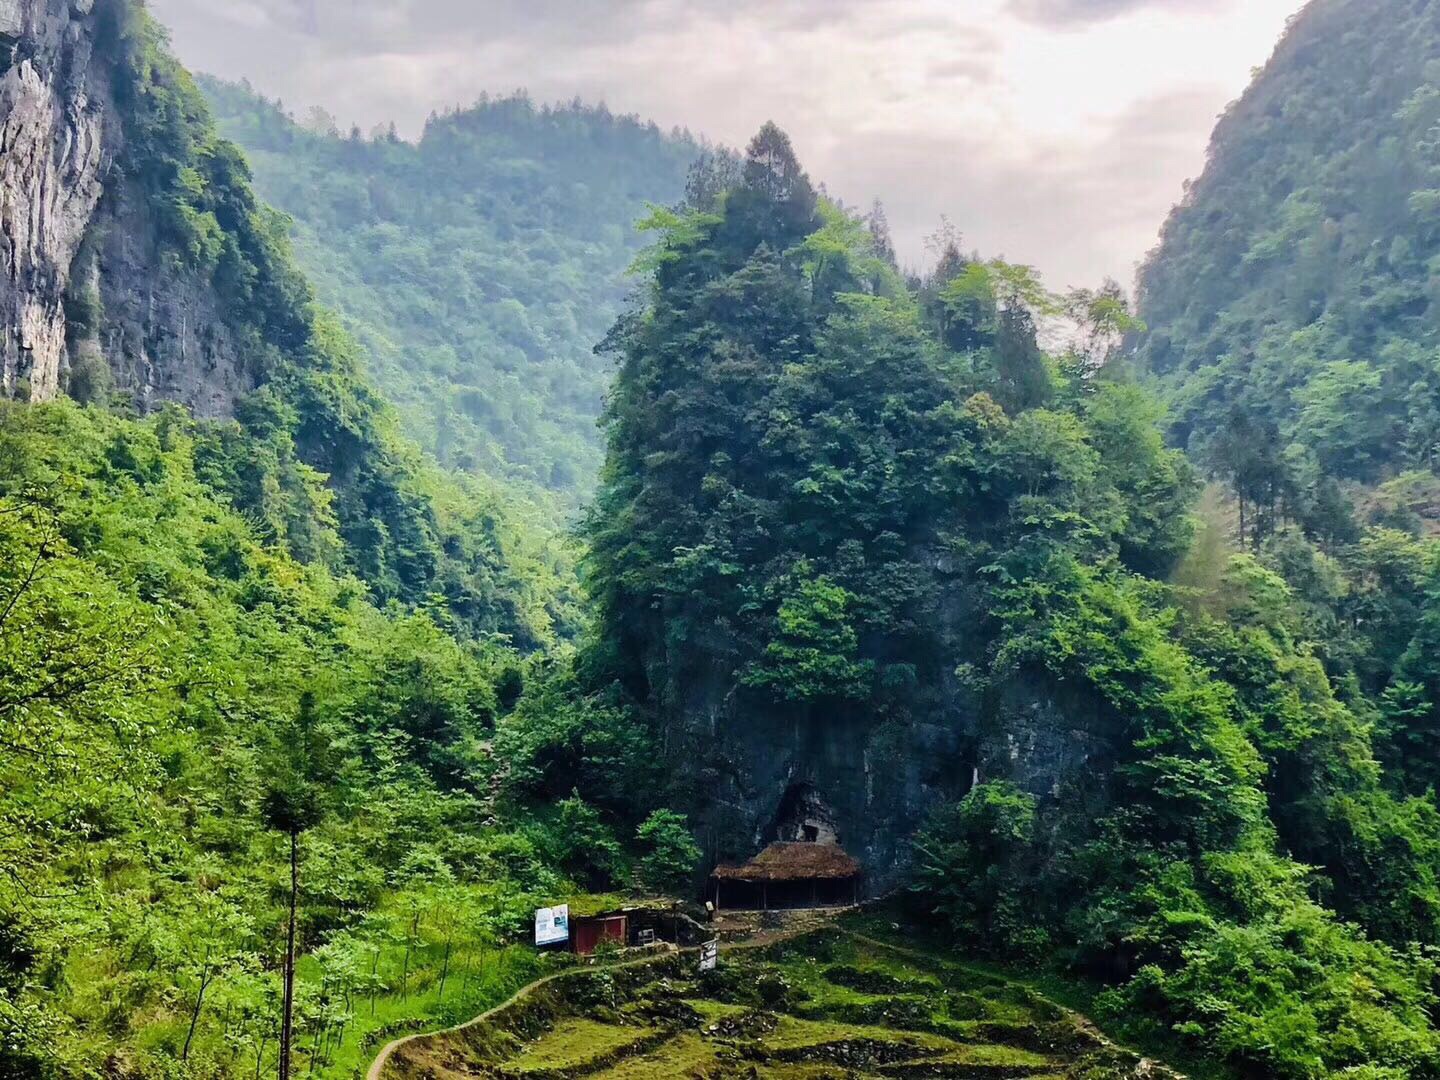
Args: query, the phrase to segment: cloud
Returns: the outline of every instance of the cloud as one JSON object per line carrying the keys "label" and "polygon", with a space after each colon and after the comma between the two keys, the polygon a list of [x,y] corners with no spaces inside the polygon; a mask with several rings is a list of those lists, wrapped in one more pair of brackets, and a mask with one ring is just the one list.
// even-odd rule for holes
{"label": "cloud", "polygon": [[1156,9],[1211,14],[1217,7],[1216,0],[1011,0],[1010,10],[1022,19],[1039,24],[1060,27],[1071,27],[1101,22],[1145,10]]}
{"label": "cloud", "polygon": [[[1299,0],[1097,0],[572,0],[149,0],[189,66],[233,79],[244,78],[300,115],[314,103],[364,130],[394,119],[406,136],[418,135],[429,113],[523,87],[541,102],[579,97],[741,147],[766,119],[786,128],[811,174],[853,206],[883,198],[903,256],[916,264],[924,258],[923,240],[945,213],[985,252],[1037,264],[1057,286],[1092,284],[1109,275],[1128,281],[1187,177],[1199,171],[1214,115],[1240,91]],[[1151,18],[1162,11],[1188,18]]]}

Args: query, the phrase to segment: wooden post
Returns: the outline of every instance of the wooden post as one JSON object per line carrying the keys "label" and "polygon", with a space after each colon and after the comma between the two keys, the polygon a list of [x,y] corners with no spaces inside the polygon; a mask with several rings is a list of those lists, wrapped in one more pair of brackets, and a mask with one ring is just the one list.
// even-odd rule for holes
{"label": "wooden post", "polygon": [[762,910],[768,911],[768,882],[762,882]]}

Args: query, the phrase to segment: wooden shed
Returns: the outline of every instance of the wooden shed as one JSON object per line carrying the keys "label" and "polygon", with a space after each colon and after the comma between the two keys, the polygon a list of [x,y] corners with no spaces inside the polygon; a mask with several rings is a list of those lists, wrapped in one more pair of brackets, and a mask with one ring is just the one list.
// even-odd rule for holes
{"label": "wooden shed", "polygon": [[714,870],[710,879],[709,895],[718,910],[760,910],[850,905],[858,902],[863,871],[861,865],[837,844],[806,842],[775,842],[742,866],[721,865]]}
{"label": "wooden shed", "polygon": [[578,955],[592,955],[602,942],[612,942],[623,948],[629,943],[629,915],[623,912],[610,912],[587,916],[571,916],[571,948]]}

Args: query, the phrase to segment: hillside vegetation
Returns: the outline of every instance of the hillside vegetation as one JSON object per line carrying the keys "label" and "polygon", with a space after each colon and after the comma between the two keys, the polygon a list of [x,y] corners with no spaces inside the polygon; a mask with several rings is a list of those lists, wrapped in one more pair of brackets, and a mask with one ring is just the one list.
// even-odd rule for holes
{"label": "hillside vegetation", "polygon": [[1311,531],[1332,531],[1346,484],[1376,485],[1419,470],[1391,490],[1391,501],[1436,521],[1440,438],[1440,300],[1434,286],[1440,229],[1440,10],[1423,0],[1314,0],[1295,18],[1272,58],[1215,129],[1206,168],[1164,227],[1161,244],[1140,271],[1139,309],[1150,330],[1140,343],[1139,362],[1157,381],[1170,407],[1170,433],[1212,470],[1235,483],[1262,534],[1279,518],[1302,521]]}
{"label": "hillside vegetation", "polygon": [[304,125],[246,87],[203,79],[221,132],[246,151],[260,195],[292,217],[297,256],[321,298],[365,347],[366,367],[380,390],[397,406],[408,434],[445,464],[484,475],[524,481],[559,493],[570,503],[593,488],[601,454],[595,425],[610,372],[593,350],[616,316],[629,287],[624,274],[645,241],[633,228],[650,203],[671,204],[683,197],[688,170],[702,148],[688,136],[580,104],[541,108],[523,95],[492,99],[431,119],[418,143],[403,142],[390,131],[341,133],[320,113]]}
{"label": "hillside vegetation", "polygon": [[[1193,476],[1178,454],[1162,447],[1151,400],[1081,351],[1047,358],[1035,344],[1035,318],[1056,304],[1023,268],[973,262],[953,250],[915,291],[886,264],[883,238],[817,196],[781,132],[769,126],[752,143],[741,178],[712,200],[665,219],[644,307],[611,335],[622,362],[607,416],[610,455],[588,533],[587,576],[598,602],[600,644],[589,671],[616,681],[663,733],[675,774],[696,779],[675,794],[725,845],[745,843],[724,779],[756,730],[792,730],[865,769],[876,790],[901,791],[908,756],[928,725],[953,724],[965,732],[979,784],[932,817],[917,839],[913,893],[920,912],[947,919],[969,947],[1004,957],[1053,960],[1111,982],[1114,1014],[1171,1036],[1247,1075],[1305,1079],[1365,1066],[1390,1077],[1427,1075],[1438,1059],[1429,945],[1440,942],[1440,817],[1409,752],[1382,770],[1372,738],[1376,702],[1328,676],[1317,654],[1348,639],[1338,627],[1327,640],[1315,609],[1261,560],[1223,552],[1190,589],[1163,584],[1192,546]],[[1401,664],[1426,666],[1433,605],[1390,615],[1385,641],[1411,636]],[[1073,740],[1080,730],[1091,748],[1069,772],[1014,750],[1018,740]],[[1434,545],[1377,532],[1366,551],[1387,548],[1418,575],[1434,574]],[[1388,710],[1382,747],[1424,742],[1433,712]],[[1110,303],[1091,303],[1091,316],[1115,324]],[[1378,604],[1406,602],[1380,585]]]}
{"label": "hillside vegetation", "polygon": [[[497,484],[447,473],[400,435],[393,412],[361,373],[357,347],[314,302],[274,216],[253,195],[243,157],[216,133],[204,101],[139,3],[111,0],[97,8],[99,54],[113,67],[125,144],[113,167],[140,186],[155,231],[131,238],[225,299],[227,320],[247,344],[258,387],[239,402],[234,420],[197,420],[176,405],[142,418],[97,368],[72,387],[88,402],[0,403],[0,1077],[240,1077],[275,1071],[282,1043],[314,1074],[350,1075],[380,1032],[455,1019],[502,998],[537,971],[537,957],[510,946],[537,901],[565,894],[600,863],[607,879],[625,883],[690,871],[695,854],[682,820],[652,813],[648,733],[619,712],[564,694],[578,615],[569,551]],[[603,814],[575,792],[608,793]],[[75,319],[104,317],[81,303]]]}
{"label": "hillside vegetation", "polygon": [[[113,69],[121,142],[110,167],[145,200],[133,241],[224,301],[226,330],[245,345],[245,387],[230,419],[208,420],[116,390],[95,354],[69,375],[70,401],[0,401],[0,1080],[229,1080],[277,1074],[350,1080],[384,1041],[469,1018],[564,963],[523,947],[533,907],[592,892],[692,895],[715,860],[753,856],[799,780],[833,815],[875,887],[900,884],[895,919],[919,942],[1088,987],[1100,1021],[1237,1080],[1426,1080],[1440,1073],[1440,542],[1426,532],[1424,458],[1353,420],[1416,424],[1395,391],[1427,354],[1418,300],[1373,325],[1377,351],[1360,355],[1362,318],[1269,316],[1239,334],[1279,351],[1206,355],[1207,315],[1165,316],[1165,254],[1148,273],[1148,377],[1131,379],[1116,344],[1140,329],[1115,289],[1053,297],[1029,268],[981,260],[949,242],[923,279],[899,274],[881,216],[858,217],[817,191],[781,129],[767,123],[742,157],[705,155],[679,191],[696,144],[593,110],[505,100],[433,121],[420,145],[304,131],[246,90],[210,88],[296,214],[300,248],[360,341],[319,305],[245,164],[138,0],[97,0],[91,46]],[[487,1040],[413,1044],[415,1076],[443,1067],[538,1080],[695,1071],[817,1080],[839,1069],[888,1075],[1106,1077],[1140,1068],[1039,998],[950,962],[828,937],[739,961],[700,981],[673,958],[651,979],[590,971]],[[1407,62],[1342,50],[1360,6],[1320,0],[1271,67],[1306,73],[1275,108],[1324,99],[1313,56],[1331,56],[1340,85],[1364,65],[1383,104]],[[575,551],[538,523],[534,489],[581,497],[585,437],[607,362],[616,368],[602,417],[604,460]],[[1368,205],[1364,177],[1326,166],[1335,121],[1312,123],[1314,184]],[[1264,268],[1307,246],[1276,242],[1242,267],[1282,314],[1295,276]],[[1209,468],[1240,496],[1239,537],[1199,494]],[[1047,354],[1036,327],[1063,310],[1081,325],[1074,347]],[[105,325],[83,280],[65,298],[74,333]],[[1218,312],[1231,277],[1199,256],[1188,270]],[[1392,0],[1396,22],[1422,50],[1429,6]],[[1298,344],[1335,330],[1347,344],[1302,372]],[[1202,243],[1200,187],[1169,230]],[[1278,198],[1263,182],[1205,214]],[[635,301],[621,309],[615,272],[633,260]],[[1147,379],[1174,404],[1186,458]],[[447,469],[402,433],[405,425],[469,476]],[[624,215],[641,214],[650,245],[638,253]],[[1222,396],[1185,412],[1202,385]],[[1379,394],[1357,406],[1351,377]]]}
{"label": "hillside vegetation", "polygon": [[1037,1080],[1124,1080],[1141,1075],[1166,1080],[1175,1075],[1105,1042],[1084,1022],[1027,989],[944,960],[930,960],[834,931],[821,931],[768,947],[729,949],[714,971],[697,972],[694,956],[652,958],[648,963],[567,974],[465,1030],[417,1040],[398,1049],[381,1074],[388,1080],[409,1080],[444,1072],[532,1080],[620,1080],[743,1073],[771,1080],[802,1080],[839,1071],[854,1077],[951,1076]]}

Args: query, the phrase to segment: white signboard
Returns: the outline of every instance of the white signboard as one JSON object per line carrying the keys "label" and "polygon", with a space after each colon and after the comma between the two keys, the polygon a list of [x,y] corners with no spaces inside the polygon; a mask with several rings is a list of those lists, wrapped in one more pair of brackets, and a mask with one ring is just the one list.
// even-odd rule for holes
{"label": "white signboard", "polygon": [[535,914],[535,945],[546,945],[567,942],[570,936],[568,904],[550,908],[538,908]]}
{"label": "white signboard", "polygon": [[701,945],[699,971],[715,970],[718,964],[719,942],[717,939],[706,942]]}

